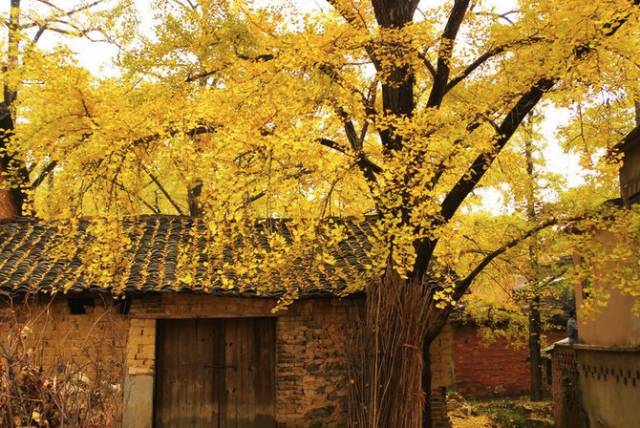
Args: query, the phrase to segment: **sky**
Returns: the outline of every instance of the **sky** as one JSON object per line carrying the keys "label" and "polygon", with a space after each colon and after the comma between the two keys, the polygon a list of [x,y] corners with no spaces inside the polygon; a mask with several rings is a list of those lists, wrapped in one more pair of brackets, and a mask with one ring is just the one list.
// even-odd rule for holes
{"label": "sky", "polygon": [[[569,186],[576,186],[584,182],[584,174],[578,165],[578,157],[564,153],[557,142],[556,134],[559,127],[567,123],[570,117],[568,110],[562,110],[547,106],[541,112],[544,118],[541,129],[547,144],[547,148],[544,154],[548,170],[564,176]],[[118,50],[113,46],[105,43],[96,43],[85,41],[72,41],[67,43],[76,54],[80,64],[99,75],[108,75],[116,73],[116,69],[112,65]],[[150,0],[134,0],[138,9],[143,31],[147,28],[151,29],[153,18],[153,12]],[[479,0],[480,5],[483,9],[494,8],[496,12],[504,12],[517,9],[517,0]],[[303,13],[329,9],[328,3],[324,0],[289,0]],[[484,207],[492,211],[500,211],[505,208],[497,192],[484,192],[482,195],[485,201]],[[41,41],[43,47],[51,47],[60,42],[60,37],[52,33],[45,36]],[[429,7],[448,2],[453,2],[453,0],[423,0],[420,7]],[[256,0],[264,5],[273,4],[278,0]],[[59,4],[66,4],[68,0],[60,0]],[[0,5],[0,13],[6,11]]]}

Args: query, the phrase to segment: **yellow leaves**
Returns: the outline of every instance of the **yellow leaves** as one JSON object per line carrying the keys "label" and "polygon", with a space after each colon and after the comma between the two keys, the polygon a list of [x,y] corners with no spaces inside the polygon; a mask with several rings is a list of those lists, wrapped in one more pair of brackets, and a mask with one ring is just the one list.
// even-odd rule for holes
{"label": "yellow leaves", "polygon": [[[469,14],[456,45],[440,38],[450,4],[424,10],[415,22],[402,28],[382,30],[376,26],[370,1],[338,1],[335,12],[302,16],[276,6],[263,8],[254,2],[203,2],[199,9],[182,8],[164,0],[156,2],[157,24],[151,35],[122,31],[117,22],[105,17],[122,48],[120,75],[97,77],[76,65],[70,50],[59,48],[48,55],[33,49],[24,68],[3,76],[10,84],[26,79],[33,83],[20,88],[19,125],[13,143],[35,166],[32,176],[52,161],[58,162],[51,179],[35,191],[33,211],[46,218],[106,215],[110,220],[92,227],[90,252],[81,255],[87,276],[100,285],[118,283],[131,242],[113,220],[129,214],[186,214],[201,211],[204,224],[178,253],[175,287],[239,289],[251,287],[265,294],[284,288],[283,305],[295,298],[301,286],[316,285],[327,278],[351,291],[361,289],[367,278],[375,278],[389,258],[402,277],[410,276],[416,260],[416,239],[438,240],[433,275],[443,285],[434,298],[440,307],[452,304],[451,272],[466,274],[490,251],[526,228],[522,217],[479,214],[470,198],[452,221],[441,221],[442,200],[461,178],[470,178],[469,165],[479,156],[493,154],[500,124],[532,83],[544,75],[561,79],[551,101],[568,105],[589,100],[582,122],[569,125],[561,134],[567,149],[582,151],[585,164],[614,141],[630,120],[628,91],[638,91],[639,73],[630,61],[639,47],[631,29],[605,41],[598,27],[623,15],[622,1],[569,2],[520,1],[521,11],[506,22],[490,13]],[[320,227],[318,218],[359,216],[366,212],[380,217],[370,248],[361,249],[369,259],[362,277],[348,277],[347,261],[335,256],[346,234],[340,227]],[[506,149],[480,184],[502,190],[507,204],[520,208],[528,183],[522,167],[522,151]],[[450,67],[449,79],[469,73],[468,78],[451,88],[443,105],[426,108],[434,80],[425,58],[435,67]],[[611,192],[614,167],[596,166],[598,184],[568,195],[575,205],[597,205],[597,199]],[[412,79],[412,114],[394,115],[382,109],[405,79]],[[360,164],[367,158],[379,168],[374,185],[363,176]],[[402,150],[383,149],[380,138],[387,133],[402,141]],[[488,51],[496,53],[483,65],[471,71],[468,66]],[[565,200],[548,209],[553,213],[578,209]],[[544,175],[549,189],[566,188],[556,176]],[[610,109],[609,100],[599,101],[596,91],[615,98],[622,108]],[[508,252],[509,262],[522,268],[520,251]],[[576,45],[590,51],[579,63],[575,59]],[[508,274],[493,266],[489,272],[503,281]],[[623,289],[630,294],[635,289],[626,272]],[[337,142],[334,148],[318,144],[321,137]],[[126,10],[118,9],[130,25],[136,19]],[[440,53],[452,53],[439,65],[435,62]],[[631,258],[630,252],[610,252],[620,258]],[[254,227],[262,218],[275,221],[262,223],[259,234]],[[202,273],[212,282],[198,283]],[[71,253],[78,248],[70,242],[66,248]],[[293,266],[305,274],[291,274]]]}
{"label": "yellow leaves", "polygon": [[193,285],[193,279],[192,275],[188,272],[184,272],[180,277],[179,275],[178,280],[182,283],[189,285]]}
{"label": "yellow leaves", "polygon": [[583,227],[583,233],[574,237],[579,262],[576,266],[573,275],[574,281],[583,287],[588,298],[584,300],[581,309],[581,315],[586,319],[593,319],[602,308],[606,307],[612,294],[620,294],[629,298],[634,302],[634,312],[640,307],[640,269],[638,269],[638,248],[640,248],[640,210],[637,206],[630,209],[609,209],[608,215],[595,221],[587,222]]}
{"label": "yellow leaves", "polygon": [[[48,248],[46,254],[55,262],[60,262],[65,269],[73,270],[73,257],[80,258],[79,269],[67,277],[68,283],[60,284],[61,290],[65,292],[75,285],[82,284],[92,287],[108,288],[118,295],[124,288],[123,282],[128,272],[130,240],[124,231],[121,220],[110,220],[104,219],[92,222],[88,225],[82,222],[74,221],[65,224],[61,223],[55,240],[49,243],[56,246]],[[88,227],[86,233],[78,229]],[[80,236],[88,236],[86,240],[81,239]]]}
{"label": "yellow leaves", "polygon": [[331,266],[333,266],[337,263],[336,262],[335,258],[331,255],[329,254],[325,254],[323,258],[320,260],[321,262]]}

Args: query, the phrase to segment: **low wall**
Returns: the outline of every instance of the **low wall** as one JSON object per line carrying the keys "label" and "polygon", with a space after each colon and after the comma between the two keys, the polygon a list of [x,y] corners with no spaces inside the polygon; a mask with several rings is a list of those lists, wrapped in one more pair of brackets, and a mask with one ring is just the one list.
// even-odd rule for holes
{"label": "low wall", "polygon": [[640,414],[640,350],[634,349],[595,348],[583,345],[557,346],[553,353],[553,393],[556,428],[635,428],[639,426]]}
{"label": "low wall", "polygon": [[590,428],[637,428],[640,424],[640,349],[619,351],[611,349],[599,349],[577,348],[577,357],[580,387],[582,395],[582,402]]}

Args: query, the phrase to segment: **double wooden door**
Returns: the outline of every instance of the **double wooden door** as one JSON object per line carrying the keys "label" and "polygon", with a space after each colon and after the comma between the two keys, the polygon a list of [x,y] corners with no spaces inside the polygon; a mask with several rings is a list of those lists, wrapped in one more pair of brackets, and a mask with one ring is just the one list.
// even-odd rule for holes
{"label": "double wooden door", "polygon": [[158,320],[156,381],[155,392],[155,428],[275,428],[275,321],[271,318],[248,318],[244,319],[210,319]]}

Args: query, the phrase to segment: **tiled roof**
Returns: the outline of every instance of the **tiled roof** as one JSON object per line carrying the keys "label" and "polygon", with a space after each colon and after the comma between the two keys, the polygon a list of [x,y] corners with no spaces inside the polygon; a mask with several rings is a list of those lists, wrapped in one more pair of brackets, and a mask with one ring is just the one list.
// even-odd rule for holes
{"label": "tiled roof", "polygon": [[[120,282],[126,292],[192,291],[222,294],[276,296],[285,291],[272,288],[267,291],[257,290],[247,277],[238,279],[232,271],[224,274],[234,279],[234,288],[224,287],[215,266],[221,264],[201,250],[208,245],[201,232],[207,227],[202,220],[177,216],[141,216],[123,219],[123,229],[129,236],[131,245],[126,249]],[[76,247],[73,255],[54,254],[69,233],[65,233],[58,223],[48,223],[31,219],[20,219],[12,222],[0,224],[0,290],[7,292],[49,292],[65,290],[78,291],[95,288],[106,290],[110,288],[89,283],[82,271],[82,254],[93,238],[88,230],[95,220],[85,219],[80,221],[73,238]],[[342,226],[346,237],[330,250],[333,261],[320,267],[312,260],[292,260],[290,274],[302,296],[322,294],[338,294],[345,289],[349,277],[362,278],[370,274],[371,261],[366,252],[371,248],[370,239],[374,236],[372,220],[336,219],[331,221]],[[269,245],[262,232],[270,226],[288,242],[291,238],[287,220],[257,222],[254,227],[255,233],[252,245],[259,245],[268,250]],[[180,254],[191,254],[192,278],[185,284],[179,265]],[[232,248],[225,250],[225,258],[233,259]]]}

